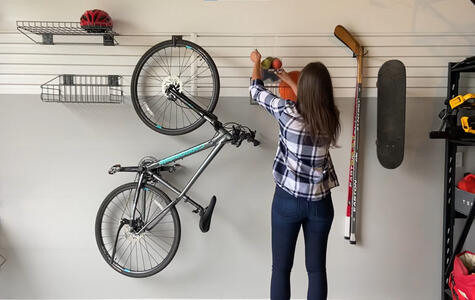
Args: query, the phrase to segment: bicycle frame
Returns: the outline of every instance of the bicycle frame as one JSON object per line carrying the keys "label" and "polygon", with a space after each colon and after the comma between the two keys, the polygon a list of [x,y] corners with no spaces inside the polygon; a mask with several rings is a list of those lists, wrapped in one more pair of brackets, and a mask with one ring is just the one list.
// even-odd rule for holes
{"label": "bicycle frame", "polygon": [[[166,214],[170,208],[176,205],[183,199],[196,208],[193,210],[201,216],[204,211],[203,207],[191,199],[186,194],[197,179],[215,157],[225,144],[231,142],[232,138],[231,134],[222,126],[215,115],[203,110],[195,103],[184,95],[173,90],[169,92],[175,96],[188,103],[191,108],[203,117],[215,127],[218,135],[204,142],[160,160],[145,167],[124,167],[119,171],[126,172],[135,172],[139,173],[137,185],[137,189],[134,196],[132,220],[134,220],[140,191],[145,181],[144,177],[152,178],[166,187],[177,195],[176,199],[170,203],[157,215],[143,226],[141,230],[136,233],[139,234],[146,230],[150,230],[154,228]],[[207,156],[198,169],[181,191],[152,171],[176,161],[213,147],[212,151]]]}
{"label": "bicycle frame", "polygon": [[[205,142],[166,158],[154,164],[155,167],[150,166],[146,172],[146,174],[152,177],[160,183],[178,195],[176,199],[169,204],[156,216],[146,224],[144,226],[138,233],[139,235],[143,230],[147,229],[151,230],[165,215],[168,212],[169,208],[177,204],[183,199],[193,205],[197,210],[196,212],[201,215],[204,212],[203,207],[188,197],[186,194],[194,183],[226,143],[230,142],[229,133],[221,133],[217,136]],[[158,176],[150,171],[159,167],[207,149],[213,147],[212,151],[207,156],[198,169],[185,186],[182,191],[181,191],[159,176]],[[136,202],[133,207],[136,208]],[[154,226],[149,226],[154,223],[155,222]],[[138,188],[140,187],[141,183],[139,183]],[[138,195],[136,197],[138,200]]]}

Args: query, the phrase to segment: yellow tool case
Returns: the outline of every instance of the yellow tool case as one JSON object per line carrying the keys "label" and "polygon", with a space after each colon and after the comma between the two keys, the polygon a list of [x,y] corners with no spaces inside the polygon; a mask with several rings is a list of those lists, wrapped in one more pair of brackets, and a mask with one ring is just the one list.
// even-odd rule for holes
{"label": "yellow tool case", "polygon": [[461,128],[467,133],[475,134],[475,94],[468,93],[464,95],[459,95],[449,100],[448,103],[453,113],[456,117],[456,125]]}
{"label": "yellow tool case", "polygon": [[475,105],[475,94],[467,93],[469,94],[463,95],[465,96],[459,95],[450,100],[449,99],[449,103],[452,110],[453,109],[465,103],[465,105],[471,105],[471,106]]}

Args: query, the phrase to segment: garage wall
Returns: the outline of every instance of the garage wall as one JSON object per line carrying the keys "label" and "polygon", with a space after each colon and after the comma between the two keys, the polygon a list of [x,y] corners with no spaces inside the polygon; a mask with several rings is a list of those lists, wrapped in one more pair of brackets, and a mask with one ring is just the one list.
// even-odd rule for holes
{"label": "garage wall", "polygon": [[[447,63],[475,55],[474,6],[468,1],[358,1],[358,7],[351,1],[209,1],[192,0],[168,1],[141,1],[135,6],[129,1],[50,1],[1,1],[0,6],[0,161],[0,251],[9,260],[0,270],[0,298],[96,298],[267,298],[270,279],[270,206],[274,187],[270,171],[277,141],[277,126],[263,110],[248,103],[249,51],[258,47],[264,55],[281,56],[289,69],[299,69],[310,61],[321,60],[328,66],[333,77],[343,130],[338,147],[332,153],[341,186],[332,191],[336,213],[328,250],[329,299],[435,299],[439,297],[444,143],[427,139],[428,132],[439,127],[438,115],[445,93]],[[93,232],[95,214],[103,198],[115,187],[134,178],[127,175],[108,176],[106,172],[113,163],[134,164],[145,155],[165,156],[210,137],[214,131],[207,125],[185,136],[171,137],[155,134],[139,121],[127,97],[125,105],[80,105],[46,104],[39,100],[40,85],[60,73],[96,74],[119,73],[127,85],[136,60],[152,45],[169,37],[173,33],[181,33],[205,47],[217,64],[221,75],[222,95],[216,111],[220,120],[241,122],[257,130],[262,147],[226,147],[192,189],[189,195],[204,205],[214,193],[219,197],[211,231],[203,235],[198,228],[198,220],[185,203],[178,206],[182,222],[182,241],[177,255],[171,265],[157,276],[138,280],[123,277],[107,266],[96,249]],[[405,160],[397,170],[386,170],[378,163],[375,152],[376,120],[375,82],[379,65],[393,57],[406,63],[408,91]],[[361,158],[360,244],[352,247],[343,238],[347,176],[356,67],[350,52],[331,35],[335,24],[342,24],[355,32],[367,48],[362,116]],[[15,20],[75,20],[83,10],[96,7],[107,10],[115,20],[120,46],[110,47],[87,45],[36,45],[15,31]],[[303,240],[300,236],[292,276],[293,298],[305,298],[307,282],[304,265]],[[173,181],[182,186],[202,160],[204,154],[182,161],[185,167]],[[462,91],[475,91],[474,78],[462,80]]]}
{"label": "garage wall", "polygon": [[[0,93],[38,94],[40,85],[61,74],[115,74],[124,76],[125,92],[129,92],[131,75],[136,63],[142,54],[154,44],[170,38],[172,34],[123,35],[116,38],[120,45],[115,47],[106,47],[94,45],[63,45],[47,46],[34,44],[24,36],[18,33],[0,34],[1,51],[0,60],[2,67],[0,74]],[[349,50],[331,34],[229,34],[195,33],[186,32],[185,37],[204,47],[214,59],[221,77],[221,96],[246,96],[249,82],[249,53],[257,47],[264,56],[277,56],[283,59],[285,67],[290,70],[302,69],[308,62],[318,60],[327,65],[332,76],[337,97],[351,97],[354,93],[356,63]],[[395,58],[402,60],[407,67],[407,78],[408,96],[417,97],[445,96],[447,77],[447,62],[452,61],[459,61],[475,52],[475,34],[457,33],[459,34],[365,34],[358,36],[368,52],[365,62],[364,77],[364,96],[375,96],[377,75],[379,68],[384,61]],[[462,88],[471,84],[468,80],[461,83]],[[100,37],[94,40],[101,42]]]}
{"label": "garage wall", "polygon": [[[342,24],[354,32],[368,51],[365,62],[364,96],[374,96],[378,69],[384,61],[395,58],[403,61],[407,68],[408,97],[432,97],[445,95],[446,69],[448,61],[459,61],[475,52],[475,39],[472,3],[459,0],[456,6],[446,1],[401,1],[390,5],[380,1],[358,1],[360,13],[355,15],[350,1],[339,1],[338,5],[315,1],[301,1],[299,7],[288,8],[289,1],[181,1],[166,2],[142,1],[141,6],[131,9],[126,1],[86,1],[79,3],[71,3],[67,10],[61,1],[36,2],[32,1],[3,1],[3,11],[9,11],[0,23],[0,64],[0,93],[38,94],[40,85],[60,74],[123,74],[125,86],[129,84],[132,71],[140,56],[153,45],[169,38],[174,33],[179,33],[205,47],[217,64],[221,78],[221,96],[246,96],[249,79],[249,52],[258,47],[264,56],[279,56],[289,70],[300,69],[310,61],[320,60],[328,66],[334,82],[336,96],[353,97],[356,63],[349,50],[331,34],[336,24]],[[16,20],[76,20],[81,12],[90,7],[100,7],[109,11],[115,22],[115,30],[122,35],[116,38],[120,45],[116,47],[103,47],[96,45],[37,45],[15,29]],[[80,40],[88,43],[101,42],[101,38],[70,38],[54,37],[57,44]],[[469,86],[472,79],[467,79],[460,86]],[[43,3],[48,3],[48,11],[43,8]],[[266,11],[265,17],[257,14]],[[41,36],[32,36],[40,41]]]}
{"label": "garage wall", "polygon": [[[123,105],[63,105],[42,103],[36,95],[3,95],[0,113],[0,232],[0,252],[9,259],[0,270],[0,298],[51,299],[127,299],[148,298],[257,299],[268,298],[271,266],[270,233],[270,209],[274,186],[271,174],[271,167],[277,144],[278,127],[275,121],[259,107],[249,105],[248,98],[224,98],[219,103],[216,112],[220,120],[241,122],[256,130],[262,143],[257,149],[246,144],[237,149],[228,145],[199,179],[188,195],[205,206],[213,194],[218,198],[210,232],[203,234],[198,229],[198,219],[187,204],[178,205],[182,226],[182,238],[179,251],[169,267],[156,276],[145,279],[126,278],[110,268],[98,252],[94,238],[94,219],[101,202],[112,189],[134,179],[130,174],[107,175],[107,171],[113,164],[135,165],[142,156],[164,157],[211,137],[214,132],[209,124],[185,136],[172,137],[158,135],[140,122],[129,102]],[[360,196],[360,243],[356,246],[349,245],[343,237],[352,112],[351,98],[338,98],[337,105],[342,111],[341,119],[343,127],[339,148],[333,150],[332,155],[341,186],[332,191],[335,209],[335,217],[328,248],[329,299],[436,299],[439,293],[442,214],[443,142],[427,140],[428,131],[438,126],[437,114],[441,106],[441,99],[411,98],[408,104],[406,150],[403,164],[397,170],[387,170],[381,167],[376,158],[375,98],[363,98],[362,117]],[[303,236],[299,236],[292,278],[293,298],[306,298],[307,277],[304,265]],[[205,152],[180,162],[186,167],[170,179],[178,186],[183,186],[205,156]]]}

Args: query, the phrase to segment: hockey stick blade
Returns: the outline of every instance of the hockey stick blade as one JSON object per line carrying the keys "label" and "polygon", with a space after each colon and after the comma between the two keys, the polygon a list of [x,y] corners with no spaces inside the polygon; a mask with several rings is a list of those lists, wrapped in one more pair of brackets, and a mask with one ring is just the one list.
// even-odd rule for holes
{"label": "hockey stick blade", "polygon": [[334,30],[334,35],[344,44],[349,48],[351,49],[354,55],[355,56],[359,56],[364,54],[363,51],[363,47],[361,47],[357,40],[353,37],[349,31],[345,29],[342,25],[337,25]]}

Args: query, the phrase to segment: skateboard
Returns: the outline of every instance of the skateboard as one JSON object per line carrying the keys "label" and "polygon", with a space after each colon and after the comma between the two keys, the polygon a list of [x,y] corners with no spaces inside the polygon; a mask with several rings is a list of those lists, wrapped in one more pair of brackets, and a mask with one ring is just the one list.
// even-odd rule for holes
{"label": "skateboard", "polygon": [[389,60],[384,63],[379,70],[377,84],[377,157],[382,166],[389,169],[393,169],[398,167],[402,163],[404,155],[405,129],[406,88],[406,72],[404,64],[398,60]]}

